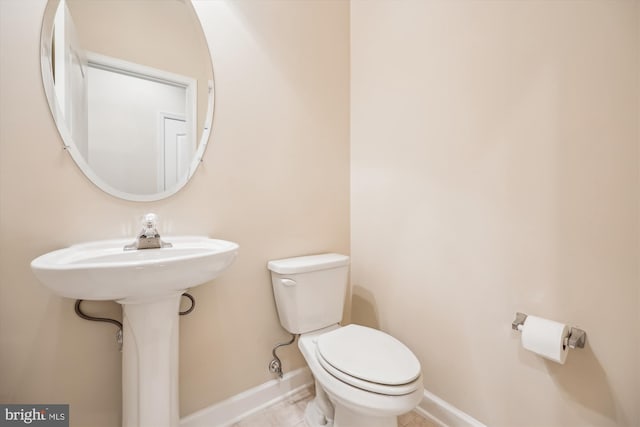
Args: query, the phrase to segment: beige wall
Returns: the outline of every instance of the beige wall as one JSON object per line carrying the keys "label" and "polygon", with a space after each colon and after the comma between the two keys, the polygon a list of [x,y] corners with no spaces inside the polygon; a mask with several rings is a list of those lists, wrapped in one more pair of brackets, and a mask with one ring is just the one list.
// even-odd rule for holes
{"label": "beige wall", "polygon": [[[377,325],[406,342],[421,359],[427,389],[491,427],[635,426],[640,425],[638,227],[638,103],[639,87],[638,2],[625,1],[386,1],[354,0],[351,4],[351,172],[353,321]],[[588,332],[587,348],[571,352],[565,366],[550,363],[522,349],[510,325],[516,310],[578,325]]]}
{"label": "beige wall", "polygon": [[[73,312],[73,301],[56,297],[39,284],[28,269],[30,260],[45,252],[82,241],[133,235],[140,215],[153,210],[161,216],[163,234],[203,234],[239,242],[241,254],[232,268],[219,279],[191,291],[198,302],[194,313],[181,319],[180,365],[181,409],[182,416],[272,379],[267,370],[273,345],[287,337],[278,324],[266,264],[269,259],[326,251],[349,252],[349,88],[349,4],[344,2],[232,1],[200,2],[206,33],[211,42],[216,83],[216,108],[212,138],[201,167],[184,190],[167,200],[150,203],[128,203],[102,193],[86,179],[63,150],[42,89],[39,60],[39,33],[45,0],[0,0],[0,402],[71,403],[71,426],[120,426],[120,355],[114,342],[114,327],[81,320]],[[295,347],[282,350],[285,369],[292,370],[304,364]],[[119,307],[113,303],[90,303],[86,311],[119,315]]]}

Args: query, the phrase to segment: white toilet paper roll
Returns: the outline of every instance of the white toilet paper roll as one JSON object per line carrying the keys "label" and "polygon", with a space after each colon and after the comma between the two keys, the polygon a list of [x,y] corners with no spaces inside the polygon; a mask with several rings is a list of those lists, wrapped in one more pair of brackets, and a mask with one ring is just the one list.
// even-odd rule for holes
{"label": "white toilet paper roll", "polygon": [[565,339],[569,334],[569,328],[567,325],[550,320],[534,316],[527,316],[522,329],[521,343],[524,348],[550,360],[561,364],[565,363],[568,352],[568,346]]}

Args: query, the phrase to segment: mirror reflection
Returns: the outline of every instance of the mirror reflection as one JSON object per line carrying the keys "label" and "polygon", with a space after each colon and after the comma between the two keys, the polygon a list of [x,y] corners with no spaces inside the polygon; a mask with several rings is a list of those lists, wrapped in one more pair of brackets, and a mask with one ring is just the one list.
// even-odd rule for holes
{"label": "mirror reflection", "polygon": [[43,80],[54,118],[67,148],[86,175],[103,190],[128,200],[155,200],[172,194],[184,185],[195,170],[203,153],[211,124],[213,103],[213,76],[209,52],[198,18],[191,3],[180,0],[151,1],[145,0],[50,0],[43,24]]}

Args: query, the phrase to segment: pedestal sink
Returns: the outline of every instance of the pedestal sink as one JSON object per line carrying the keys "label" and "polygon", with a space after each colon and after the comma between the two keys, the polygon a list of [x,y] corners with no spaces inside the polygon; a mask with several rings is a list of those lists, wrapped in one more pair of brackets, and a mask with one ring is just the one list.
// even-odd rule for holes
{"label": "pedestal sink", "polygon": [[187,289],[210,281],[230,266],[237,254],[239,246],[229,241],[187,236],[163,238],[174,245],[169,248],[123,251],[124,246],[131,243],[131,239],[108,240],[75,245],[40,256],[32,261],[31,267],[38,280],[55,293],[66,298],[93,300],[114,300],[123,305],[123,427],[177,427],[179,422],[178,393],[178,317],[180,297]]}

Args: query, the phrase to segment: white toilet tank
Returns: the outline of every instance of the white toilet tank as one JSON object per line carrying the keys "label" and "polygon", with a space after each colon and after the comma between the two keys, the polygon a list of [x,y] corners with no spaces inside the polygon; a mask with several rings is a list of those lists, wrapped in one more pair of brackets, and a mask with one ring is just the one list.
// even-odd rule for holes
{"label": "white toilet tank", "polygon": [[305,256],[270,261],[267,268],[271,271],[273,289],[277,308],[281,324],[289,333],[300,334],[326,327],[341,322],[348,281],[349,257],[341,254],[330,253],[317,255]]}

